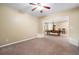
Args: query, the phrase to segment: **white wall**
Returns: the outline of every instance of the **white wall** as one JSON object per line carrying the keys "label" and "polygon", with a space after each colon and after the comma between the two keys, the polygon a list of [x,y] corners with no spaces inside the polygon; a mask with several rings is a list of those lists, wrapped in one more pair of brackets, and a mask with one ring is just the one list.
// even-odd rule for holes
{"label": "white wall", "polygon": [[19,41],[33,36],[37,35],[39,31],[39,22],[38,18],[32,16],[27,13],[20,13],[20,12],[15,10],[8,7],[2,6],[0,6],[0,45],[1,45],[13,42]]}

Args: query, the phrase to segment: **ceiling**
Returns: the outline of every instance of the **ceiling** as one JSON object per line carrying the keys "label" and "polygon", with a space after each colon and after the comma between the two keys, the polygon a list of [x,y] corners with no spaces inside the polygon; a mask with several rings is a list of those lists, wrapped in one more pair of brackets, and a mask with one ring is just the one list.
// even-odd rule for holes
{"label": "ceiling", "polygon": [[51,13],[56,12],[57,12],[70,9],[73,8],[79,7],[79,4],[77,3],[41,3],[41,4],[51,7],[51,9],[49,10],[45,10],[44,8],[43,13],[40,13],[39,10],[32,11],[33,6],[29,5],[29,3],[4,3],[0,5],[4,5],[14,9],[21,12],[26,13],[27,12],[32,15],[37,16],[45,16]]}

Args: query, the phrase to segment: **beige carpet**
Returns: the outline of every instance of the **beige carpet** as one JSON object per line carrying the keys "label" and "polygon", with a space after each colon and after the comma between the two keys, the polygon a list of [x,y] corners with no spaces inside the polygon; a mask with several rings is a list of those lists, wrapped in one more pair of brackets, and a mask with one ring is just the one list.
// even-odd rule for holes
{"label": "beige carpet", "polygon": [[2,48],[0,48],[0,54],[3,55],[65,55],[63,54],[67,55],[74,54],[79,54],[79,52],[78,47],[76,47],[72,45],[67,42],[68,39],[64,36],[47,36],[43,38],[37,38],[30,40],[17,44]]}

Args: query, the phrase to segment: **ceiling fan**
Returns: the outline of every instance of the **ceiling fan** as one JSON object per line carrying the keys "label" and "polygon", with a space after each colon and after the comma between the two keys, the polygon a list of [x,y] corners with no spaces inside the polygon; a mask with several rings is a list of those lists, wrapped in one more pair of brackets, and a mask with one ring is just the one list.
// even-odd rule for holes
{"label": "ceiling fan", "polygon": [[33,6],[35,7],[31,10],[33,11],[37,9],[41,10],[40,11],[40,13],[42,13],[44,8],[49,10],[50,9],[52,8],[48,6],[44,6],[40,3],[34,4],[36,3],[28,3]]}

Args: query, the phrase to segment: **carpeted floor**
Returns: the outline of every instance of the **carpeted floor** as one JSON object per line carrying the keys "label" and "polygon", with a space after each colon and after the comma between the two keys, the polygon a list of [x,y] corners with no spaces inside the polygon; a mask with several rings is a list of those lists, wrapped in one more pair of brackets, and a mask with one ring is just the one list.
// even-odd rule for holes
{"label": "carpeted floor", "polygon": [[71,55],[75,54],[79,54],[79,52],[78,47],[72,45],[67,42],[68,39],[66,37],[60,36],[47,36],[43,38],[37,38],[30,40],[17,44],[6,47],[0,48],[0,55],[70,55],[73,54]]}

